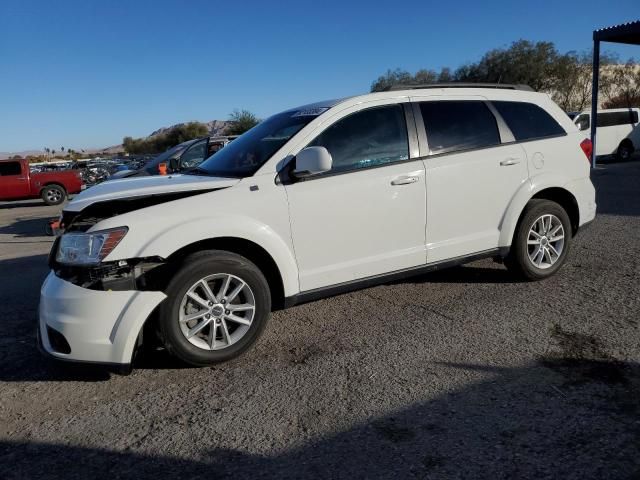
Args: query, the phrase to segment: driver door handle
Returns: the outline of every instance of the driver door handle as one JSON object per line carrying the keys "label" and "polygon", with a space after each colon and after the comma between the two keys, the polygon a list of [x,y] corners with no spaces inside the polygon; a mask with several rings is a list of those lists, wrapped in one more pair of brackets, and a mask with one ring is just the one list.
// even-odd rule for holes
{"label": "driver door handle", "polygon": [[500,162],[500,166],[509,166],[514,165],[520,163],[521,159],[516,157],[510,157]]}
{"label": "driver door handle", "polygon": [[391,185],[395,186],[413,184],[411,183],[416,183],[419,179],[419,177],[415,176],[402,176],[394,178],[391,182]]}

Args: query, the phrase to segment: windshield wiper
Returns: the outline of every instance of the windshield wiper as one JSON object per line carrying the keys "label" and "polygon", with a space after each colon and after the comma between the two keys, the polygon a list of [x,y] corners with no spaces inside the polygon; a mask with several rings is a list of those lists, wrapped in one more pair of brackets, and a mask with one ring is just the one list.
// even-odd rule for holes
{"label": "windshield wiper", "polygon": [[241,176],[230,175],[228,172],[219,172],[211,171],[198,167],[194,167],[190,169],[179,173],[187,174],[207,176],[217,177],[224,178],[244,178]]}
{"label": "windshield wiper", "polygon": [[194,167],[192,168],[180,173],[191,175],[193,175],[216,176],[214,175],[208,171],[199,167]]}

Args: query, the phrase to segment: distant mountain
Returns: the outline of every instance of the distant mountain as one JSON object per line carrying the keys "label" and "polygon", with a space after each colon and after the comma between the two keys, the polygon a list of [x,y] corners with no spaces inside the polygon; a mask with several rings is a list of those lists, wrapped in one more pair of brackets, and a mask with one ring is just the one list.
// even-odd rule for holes
{"label": "distant mountain", "polygon": [[[214,120],[207,122],[201,122],[207,126],[209,135],[214,136],[224,135],[225,130],[229,127],[231,122],[224,120]],[[85,149],[85,153],[94,155],[97,154],[112,154],[124,151],[123,150],[123,146],[120,144],[102,148],[91,148]],[[15,155],[19,155],[23,157],[30,155],[43,155],[45,151],[39,150],[24,150],[26,151],[12,152],[0,152],[0,159],[10,158]],[[176,127],[185,124],[183,123],[179,123],[177,124],[160,128],[152,132],[147,138],[161,134]]]}
{"label": "distant mountain", "polygon": [[20,155],[21,157],[25,157],[29,155],[40,155],[44,154],[44,152],[39,150],[24,150],[26,151],[10,152],[0,152],[0,159],[4,159],[12,157],[16,155]]}

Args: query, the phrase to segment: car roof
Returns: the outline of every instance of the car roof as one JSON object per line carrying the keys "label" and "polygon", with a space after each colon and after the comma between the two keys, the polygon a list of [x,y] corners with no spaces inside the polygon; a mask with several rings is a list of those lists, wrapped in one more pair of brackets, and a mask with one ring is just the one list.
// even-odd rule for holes
{"label": "car roof", "polygon": [[538,93],[526,85],[467,83],[450,83],[448,84],[413,85],[402,85],[394,86],[385,91],[367,93],[330,100],[321,101],[286,110],[285,112],[325,108],[329,108],[346,103],[353,104],[375,100],[383,100],[389,98],[429,96],[450,95],[458,96],[471,95],[478,95],[493,99],[507,99],[532,100],[542,97],[548,97],[547,93]]}

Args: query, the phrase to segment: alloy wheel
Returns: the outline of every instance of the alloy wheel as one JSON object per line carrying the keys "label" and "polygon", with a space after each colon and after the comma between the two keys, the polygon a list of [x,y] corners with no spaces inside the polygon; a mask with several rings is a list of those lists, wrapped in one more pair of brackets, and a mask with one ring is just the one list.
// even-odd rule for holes
{"label": "alloy wheel", "polygon": [[240,340],[249,330],[255,314],[255,296],[247,283],[236,275],[221,273],[204,277],[191,286],[182,299],[179,311],[179,321],[181,332],[190,343],[199,348],[206,350],[221,350],[227,348]]}
{"label": "alloy wheel", "polygon": [[51,189],[47,191],[46,195],[47,199],[51,202],[58,202],[62,199],[62,195],[60,191],[56,189]]}
{"label": "alloy wheel", "polygon": [[545,214],[536,219],[531,226],[527,238],[527,247],[528,257],[530,261],[536,268],[543,269],[551,268],[558,260],[561,256],[564,249],[565,237],[564,227],[559,218],[551,214]]}

